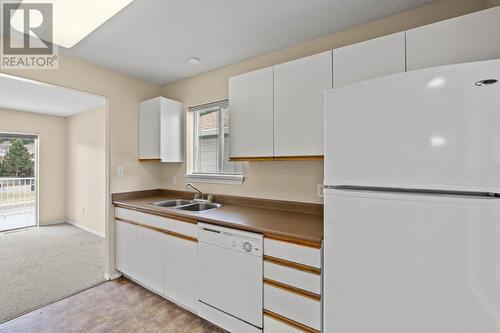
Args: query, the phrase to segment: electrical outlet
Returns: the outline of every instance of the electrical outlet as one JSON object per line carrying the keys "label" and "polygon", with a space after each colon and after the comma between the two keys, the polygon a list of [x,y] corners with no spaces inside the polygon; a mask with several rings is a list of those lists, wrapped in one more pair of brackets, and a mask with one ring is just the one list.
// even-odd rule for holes
{"label": "electrical outlet", "polygon": [[317,187],[317,195],[319,198],[323,198],[324,196],[324,186],[322,184],[318,184]]}
{"label": "electrical outlet", "polygon": [[177,186],[177,180],[176,176],[172,176],[171,181],[171,185],[175,186],[176,184]]}
{"label": "electrical outlet", "polygon": [[124,176],[125,173],[124,166],[117,166],[117,170],[116,173],[118,177],[120,177]]}
{"label": "electrical outlet", "polygon": [[85,215],[85,208],[82,208],[82,215]]}

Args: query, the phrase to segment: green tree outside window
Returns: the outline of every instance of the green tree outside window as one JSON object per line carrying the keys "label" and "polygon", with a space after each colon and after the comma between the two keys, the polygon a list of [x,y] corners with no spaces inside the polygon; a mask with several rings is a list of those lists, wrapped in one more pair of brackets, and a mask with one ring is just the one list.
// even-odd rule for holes
{"label": "green tree outside window", "polygon": [[19,139],[15,139],[10,146],[9,150],[5,156],[4,160],[0,166],[0,177],[29,177],[33,176],[33,162],[31,161],[30,154],[26,147],[24,146],[23,141]]}

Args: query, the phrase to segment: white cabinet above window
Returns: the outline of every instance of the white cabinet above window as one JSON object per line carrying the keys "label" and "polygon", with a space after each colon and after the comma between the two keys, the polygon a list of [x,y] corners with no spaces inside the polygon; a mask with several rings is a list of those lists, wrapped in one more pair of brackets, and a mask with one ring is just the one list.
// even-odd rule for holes
{"label": "white cabinet above window", "polygon": [[183,123],[182,119],[183,112],[181,103],[164,97],[158,97],[139,103],[139,160],[145,161],[178,162],[182,162],[182,129]]}

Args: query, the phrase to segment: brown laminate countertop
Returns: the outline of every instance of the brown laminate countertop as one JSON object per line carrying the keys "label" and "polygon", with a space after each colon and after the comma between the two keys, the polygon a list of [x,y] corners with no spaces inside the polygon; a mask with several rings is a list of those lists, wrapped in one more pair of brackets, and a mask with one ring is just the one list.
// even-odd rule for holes
{"label": "brown laminate countertop", "polygon": [[323,222],[322,205],[280,201],[215,195],[215,201],[224,204],[219,208],[202,212],[185,211],[177,209],[154,206],[152,202],[174,199],[193,198],[193,193],[181,191],[155,190],[113,194],[113,204],[118,207],[133,209],[139,211],[172,218],[178,217],[249,231],[260,233],[268,237],[319,247],[323,238]]}

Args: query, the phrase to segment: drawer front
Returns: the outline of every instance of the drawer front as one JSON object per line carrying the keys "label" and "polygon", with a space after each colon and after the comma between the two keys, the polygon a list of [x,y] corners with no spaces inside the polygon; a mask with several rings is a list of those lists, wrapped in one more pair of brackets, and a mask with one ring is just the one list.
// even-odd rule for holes
{"label": "drawer front", "polygon": [[265,284],[264,287],[264,308],[279,315],[307,326],[320,331],[321,323],[321,302],[280,288]]}
{"label": "drawer front", "polygon": [[269,279],[283,283],[300,289],[312,292],[317,294],[321,294],[321,277],[320,275],[304,271],[298,269],[276,264],[268,261],[264,261],[264,277]]}
{"label": "drawer front", "polygon": [[321,250],[317,248],[299,245],[293,243],[276,240],[268,238],[264,238],[264,255],[286,260],[305,265],[310,266],[317,268],[321,268]]}
{"label": "drawer front", "polygon": [[124,219],[139,223],[145,225],[163,229],[188,236],[195,238],[197,237],[197,224],[173,219],[145,213],[119,207],[115,207],[115,217]]}
{"label": "drawer front", "polygon": [[264,315],[264,333],[304,333],[304,331],[296,328],[290,325],[274,319],[266,315]]}

